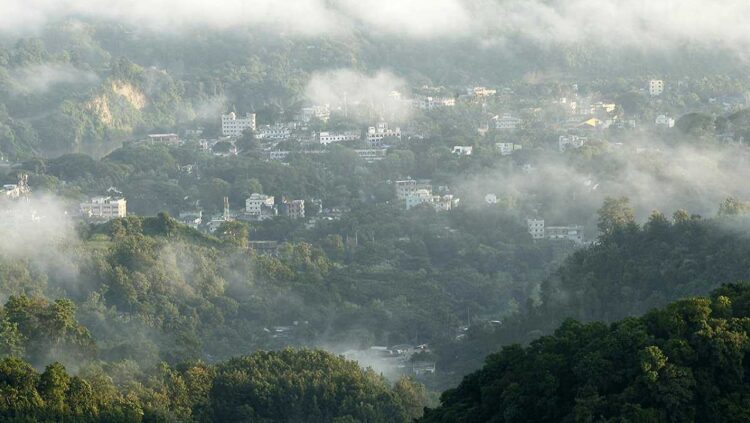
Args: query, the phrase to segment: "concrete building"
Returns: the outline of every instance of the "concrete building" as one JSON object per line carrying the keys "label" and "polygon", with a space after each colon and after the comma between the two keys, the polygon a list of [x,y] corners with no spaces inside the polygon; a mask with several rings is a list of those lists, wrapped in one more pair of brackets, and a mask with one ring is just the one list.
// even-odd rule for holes
{"label": "concrete building", "polygon": [[245,212],[252,217],[260,219],[264,216],[268,216],[269,217],[274,215],[275,200],[273,196],[266,195],[258,193],[253,193],[250,197],[246,199],[245,206]]}
{"label": "concrete building", "polygon": [[381,160],[385,158],[388,150],[385,147],[380,149],[356,149],[354,150],[357,155],[367,163],[372,163]]}
{"label": "concrete building", "polygon": [[196,211],[185,211],[179,213],[179,221],[184,224],[193,228],[196,229],[201,225],[203,220],[202,217],[202,211],[198,210]]}
{"label": "concrete building", "polygon": [[285,199],[280,206],[280,214],[288,217],[292,219],[297,219],[305,217],[305,204],[304,200],[287,200]]}
{"label": "concrete building", "polygon": [[495,128],[498,130],[515,130],[521,125],[522,121],[520,118],[515,117],[509,113],[505,113],[501,116],[496,116],[492,118],[495,123]]}
{"label": "concrete building", "polygon": [[432,204],[436,211],[449,211],[458,205],[459,199],[454,197],[452,194],[448,194],[440,196],[439,195],[433,196]]}
{"label": "concrete building", "polygon": [[26,196],[31,192],[30,188],[28,184],[28,175],[24,173],[18,174],[18,180],[17,184],[6,184],[2,186],[2,189],[0,189],[0,198],[10,199],[14,200],[18,199],[22,196]]}
{"label": "concrete building", "polygon": [[385,138],[393,138],[401,141],[401,131],[398,127],[391,129],[386,122],[379,122],[376,126],[368,128],[366,137],[367,141],[370,145],[380,145]]}
{"label": "concrete building", "polygon": [[453,154],[456,154],[460,156],[467,156],[472,155],[473,151],[473,147],[471,146],[453,146],[452,151]]}
{"label": "concrete building", "polygon": [[569,225],[567,226],[548,226],[544,228],[544,237],[551,240],[569,240],[581,244],[584,240],[583,226],[579,225]]}
{"label": "concrete building", "polygon": [[471,89],[467,90],[469,95],[472,95],[477,98],[484,98],[496,95],[497,91],[495,89],[491,89],[484,87],[474,87]]}
{"label": "concrete building", "polygon": [[404,201],[408,196],[413,195],[419,190],[428,190],[431,194],[432,186],[429,180],[421,180],[407,179],[403,180],[395,181],[395,185],[396,195],[397,199]]}
{"label": "concrete building", "polygon": [[518,144],[504,142],[500,142],[495,144],[496,148],[500,153],[501,155],[506,156],[513,154],[514,151],[522,149],[522,146]]}
{"label": "concrete building", "polygon": [[256,129],[255,138],[261,140],[285,140],[291,138],[291,129],[287,126],[280,124],[274,125],[264,125]]}
{"label": "concrete building", "polygon": [[663,115],[658,115],[655,120],[655,124],[657,127],[668,128],[673,128],[675,124],[675,119],[674,119],[662,114]]}
{"label": "concrete building", "polygon": [[405,205],[407,211],[414,207],[427,203],[431,203],[433,197],[431,191],[426,189],[418,189],[413,193],[406,196],[405,201]]}
{"label": "concrete building", "polygon": [[162,134],[149,134],[147,137],[147,141],[152,144],[175,145],[179,145],[180,143],[179,136],[174,133],[166,133]]}
{"label": "concrete building", "polygon": [[123,198],[115,198],[107,196],[99,196],[93,197],[88,201],[80,204],[80,211],[82,215],[87,218],[109,220],[109,219],[126,217],[127,213],[126,208],[126,200]]}
{"label": "concrete building", "polygon": [[343,142],[361,140],[361,135],[359,131],[344,131],[342,132],[320,132],[318,136],[319,143],[323,145],[327,145],[331,143]]}
{"label": "concrete building", "polygon": [[242,135],[245,130],[250,130],[254,131],[256,128],[256,117],[254,113],[248,113],[243,117],[239,117],[233,112],[222,116],[222,135],[227,136],[238,137]]}
{"label": "concrete building", "polygon": [[649,94],[652,96],[658,96],[662,94],[664,89],[664,81],[662,80],[650,80],[649,83]]}
{"label": "concrete building", "polygon": [[570,148],[578,149],[582,147],[586,142],[588,138],[574,135],[561,135],[558,140],[559,151],[563,152]]}
{"label": "concrete building", "polygon": [[545,224],[544,220],[540,219],[527,219],[527,225],[528,231],[534,240],[543,239],[545,235]]}
{"label": "concrete building", "polygon": [[456,99],[452,97],[439,97],[425,96],[421,96],[416,98],[412,101],[413,106],[421,110],[425,110],[429,111],[440,108],[445,107],[453,107],[456,103]]}

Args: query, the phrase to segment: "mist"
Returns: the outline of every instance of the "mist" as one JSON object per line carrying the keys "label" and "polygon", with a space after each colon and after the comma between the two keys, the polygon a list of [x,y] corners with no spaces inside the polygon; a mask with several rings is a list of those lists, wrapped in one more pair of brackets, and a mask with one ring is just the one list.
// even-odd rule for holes
{"label": "mist", "polygon": [[53,0],[3,0],[0,18],[0,33],[21,34],[37,31],[48,23],[62,19],[78,18],[105,19],[156,32],[172,32],[196,28],[206,28],[222,30],[240,27],[252,27],[306,37],[349,35],[361,30],[377,36],[398,37],[420,40],[441,38],[468,39],[487,45],[509,42],[520,38],[549,46],[582,43],[614,48],[630,47],[653,51],[692,44],[733,49],[740,54],[750,43],[750,30],[743,19],[750,14],[750,3],[740,0],[717,1],[638,0],[634,1],[610,0],[597,1],[587,0],[453,0],[419,1],[290,0],[279,2],[268,0],[230,0],[181,2],[174,0],[115,0],[104,3],[92,0],[57,1]]}
{"label": "mist", "polygon": [[745,182],[750,176],[750,169],[747,165],[750,159],[745,147],[717,146],[674,145],[644,138],[637,143],[611,148],[606,157],[586,164],[573,155],[552,152],[528,163],[531,167],[524,171],[518,166],[506,167],[454,181],[455,189],[465,198],[461,200],[465,206],[486,207],[484,195],[495,194],[500,204],[520,206],[522,217],[541,217],[551,224],[586,224],[587,236],[590,240],[595,234],[596,212],[606,197],[628,197],[636,212],[636,218],[642,222],[648,219],[652,211],[657,210],[669,215],[680,209],[706,217],[714,216],[723,200],[729,197],[750,199],[750,188]]}
{"label": "mist", "polygon": [[[28,262],[33,268],[48,275],[51,280],[61,288],[72,288],[78,274],[77,266],[74,262],[75,248],[79,243],[73,222],[66,210],[64,203],[54,196],[37,196],[27,199],[20,199],[16,201],[4,199],[0,211],[4,224],[0,226],[0,255],[7,260]],[[0,302],[4,302],[11,293],[3,292],[0,296]]]}
{"label": "mist", "polygon": [[97,83],[100,79],[95,73],[77,68],[69,64],[43,63],[20,68],[12,69],[10,73],[11,83],[11,93],[18,95],[43,94],[61,84],[77,84],[92,85]]}
{"label": "mist", "polygon": [[409,90],[407,82],[402,78],[386,70],[381,70],[371,76],[348,69],[339,69],[334,71],[314,73],[311,77],[305,89],[305,96],[314,104],[323,105],[327,104],[333,109],[352,115],[360,120],[369,121],[380,118],[401,122],[411,117],[412,107],[408,102]]}

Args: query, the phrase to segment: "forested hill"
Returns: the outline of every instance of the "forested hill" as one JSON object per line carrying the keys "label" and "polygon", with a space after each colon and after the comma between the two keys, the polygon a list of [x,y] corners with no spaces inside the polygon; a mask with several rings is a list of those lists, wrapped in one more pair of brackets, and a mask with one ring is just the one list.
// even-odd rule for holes
{"label": "forested hill", "polygon": [[107,154],[124,140],[150,132],[165,131],[188,125],[204,126],[210,134],[221,113],[236,107],[238,112],[257,111],[259,123],[271,123],[283,116],[292,117],[305,99],[305,87],[314,73],[352,67],[369,75],[386,68],[414,85],[498,84],[526,76],[544,79],[561,73],[590,80],[612,75],[639,76],[647,62],[649,71],[667,74],[699,74],[703,72],[745,72],[739,63],[727,59],[727,52],[683,46],[673,54],[644,55],[636,51],[621,54],[587,45],[572,48],[564,46],[542,47],[521,39],[491,47],[464,40],[438,43],[390,38],[383,40],[361,31],[339,40],[324,36],[305,38],[269,34],[249,27],[232,31],[195,31],[179,35],[137,31],[125,25],[106,22],[72,20],[51,23],[34,35],[21,38],[0,39],[0,154],[5,158],[25,158],[41,155],[51,157],[68,152],[85,152],[96,156]]}
{"label": "forested hill", "polygon": [[525,348],[518,345],[508,347],[488,358],[483,369],[466,377],[458,387],[443,393],[441,407],[427,413],[422,422],[566,422],[570,421],[705,422],[744,422],[750,419],[750,374],[747,354],[750,349],[750,284],[724,285],[707,297],[684,299],[638,318],[630,318],[608,325],[601,323],[582,324],[572,320],[565,321],[552,336],[541,337]]}
{"label": "forested hill", "polygon": [[679,299],[699,295],[705,295],[725,282],[750,279],[750,222],[742,212],[744,205],[730,199],[721,206],[720,216],[713,219],[703,219],[678,210],[671,219],[656,211],[643,226],[634,223],[632,210],[624,199],[610,199],[600,211],[600,229],[604,232],[596,243],[571,255],[552,277],[543,282],[539,297],[531,300],[522,311],[504,321],[502,327],[478,326],[471,330],[465,343],[458,349],[446,350],[441,362],[457,375],[466,374],[489,353],[516,342],[526,343],[551,332],[568,317],[585,322],[598,321],[610,322],[631,316],[636,316]]}
{"label": "forested hill", "polygon": [[40,373],[19,358],[0,358],[0,420],[18,422],[59,422],[64,421],[87,422],[272,422],[277,421],[300,422],[408,422],[420,415],[428,395],[422,386],[406,378],[392,386],[372,370],[361,370],[357,363],[320,351],[288,349],[276,352],[259,352],[215,365],[209,365],[199,362],[185,363],[173,368],[163,364],[151,374],[133,378],[127,368],[109,364],[85,366],[74,377],[59,363],[52,363]]}

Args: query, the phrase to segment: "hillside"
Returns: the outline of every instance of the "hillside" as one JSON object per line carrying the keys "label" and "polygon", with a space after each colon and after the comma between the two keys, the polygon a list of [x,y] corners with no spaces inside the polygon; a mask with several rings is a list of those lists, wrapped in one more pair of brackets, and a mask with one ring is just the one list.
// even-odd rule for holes
{"label": "hillside", "polygon": [[534,341],[527,347],[510,346],[488,357],[483,369],[466,377],[458,387],[443,393],[441,407],[428,411],[422,422],[564,422],[568,421],[733,422],[747,421],[750,416],[750,381],[748,375],[750,284],[723,285],[708,297],[698,297],[681,300],[637,318],[629,318],[609,325],[601,323],[584,324],[571,320],[566,321],[553,334]]}
{"label": "hillside", "polygon": [[[504,320],[502,327],[478,326],[470,331],[464,343],[446,349],[441,362],[457,376],[477,367],[484,357],[506,345],[530,342],[542,335],[549,334],[567,318],[587,322],[598,321],[612,322],[631,316],[637,316],[681,298],[707,294],[727,280],[750,280],[750,238],[747,231],[748,217],[741,215],[726,215],[711,219],[704,219],[679,211],[670,220],[660,213],[654,213],[648,222],[641,226],[629,220],[624,220],[602,235],[596,243],[571,255],[554,274],[543,283],[538,298],[530,300],[520,312]],[[619,204],[624,207],[614,212],[626,216],[630,214],[626,204]],[[604,222],[613,216],[601,216]]]}
{"label": "hillside", "polygon": [[[191,125],[214,129],[220,113],[230,110],[257,112],[263,124],[294,115],[306,98],[305,89],[313,74],[349,67],[369,75],[388,69],[414,86],[435,85],[501,84],[524,78],[537,81],[587,79],[593,84],[603,76],[640,77],[646,62],[651,73],[698,75],[706,71],[734,74],[742,69],[727,51],[684,46],[685,54],[648,54],[627,50],[614,53],[601,46],[539,45],[525,38],[483,47],[462,38],[436,43],[422,40],[375,36],[359,30],[342,38],[326,36],[302,37],[271,33],[246,26],[232,31],[198,30],[177,34],[136,30],[124,24],[103,21],[72,19],[49,23],[36,33],[0,41],[0,154],[15,159],[40,155],[48,157],[77,151],[102,156],[120,145],[121,141],[155,131],[163,131]],[[708,69],[703,61],[713,64]]]}

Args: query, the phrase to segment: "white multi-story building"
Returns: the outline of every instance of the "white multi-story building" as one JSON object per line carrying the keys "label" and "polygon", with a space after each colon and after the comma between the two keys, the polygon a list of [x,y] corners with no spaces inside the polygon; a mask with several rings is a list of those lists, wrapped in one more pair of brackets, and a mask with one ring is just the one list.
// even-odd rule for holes
{"label": "white multi-story building", "polygon": [[675,123],[675,120],[665,115],[658,115],[655,120],[655,125],[658,127],[670,128],[674,127]]}
{"label": "white multi-story building", "polygon": [[282,213],[280,214],[287,216],[292,219],[297,219],[305,217],[305,200],[284,200],[281,206]]}
{"label": "white multi-story building", "polygon": [[255,136],[257,139],[278,140],[285,140],[291,138],[291,129],[285,125],[277,124],[275,125],[264,125],[258,128],[257,128]]}
{"label": "white multi-story building", "polygon": [[467,90],[469,95],[472,95],[478,98],[482,98],[496,95],[497,91],[495,89],[491,89],[484,87],[474,87],[471,89]]}
{"label": "white multi-story building", "polygon": [[570,225],[566,226],[548,226],[544,228],[544,235],[547,239],[554,240],[569,240],[578,243],[583,243],[584,239],[583,226],[579,225]]}
{"label": "white multi-story building", "polygon": [[500,154],[504,156],[511,155],[516,150],[522,149],[522,145],[512,143],[504,142],[500,142],[495,144],[496,147]]}
{"label": "white multi-story building", "polygon": [[432,190],[432,186],[429,180],[422,180],[418,181],[413,179],[407,179],[405,180],[401,180],[395,181],[396,197],[400,200],[405,200],[408,196],[413,195],[419,190],[428,190],[430,193]]}
{"label": "white multi-story building", "polygon": [[401,140],[401,131],[399,127],[391,129],[386,122],[379,122],[376,126],[368,128],[367,135],[367,142],[372,145],[376,145],[381,143],[384,138],[393,138]]}
{"label": "white multi-story building", "polygon": [[406,196],[405,200],[405,204],[406,210],[410,210],[410,209],[419,205],[432,202],[433,196],[430,190],[424,189],[418,189],[413,193]]}
{"label": "white multi-story building", "polygon": [[545,223],[543,219],[527,219],[527,225],[528,231],[532,238],[536,240],[539,239],[543,239],[545,235]]}
{"label": "white multi-story building", "polygon": [[459,199],[454,197],[452,194],[448,194],[441,196],[438,195],[433,196],[432,204],[436,211],[449,211],[453,209],[458,203]]}
{"label": "white multi-story building", "polygon": [[344,131],[342,132],[320,132],[318,138],[319,142],[323,145],[327,145],[331,143],[354,141],[361,139],[361,134],[357,131]]}
{"label": "white multi-story building", "polygon": [[467,156],[472,155],[473,151],[473,147],[471,146],[453,146],[452,151],[453,154],[456,154],[462,156]]}
{"label": "white multi-story building", "polygon": [[179,213],[179,221],[184,224],[193,228],[196,229],[203,223],[202,216],[202,211],[197,210],[195,211],[184,211]]}
{"label": "white multi-story building", "polygon": [[177,145],[181,143],[178,135],[174,133],[165,133],[161,134],[149,134],[147,137],[148,142],[152,144]]}
{"label": "white multi-story building", "polygon": [[126,208],[126,200],[123,198],[115,198],[107,196],[99,196],[93,197],[88,201],[80,204],[80,211],[83,216],[89,218],[110,220],[109,219],[126,217],[127,213]]}
{"label": "white multi-story building", "polygon": [[425,96],[421,96],[414,99],[413,102],[414,107],[423,110],[428,110],[428,111],[443,107],[451,107],[455,106],[456,102],[455,97],[439,97]]}
{"label": "white multi-story building", "polygon": [[652,96],[658,96],[662,94],[664,89],[664,81],[662,80],[650,80],[649,83],[649,94]]}
{"label": "white multi-story building", "polygon": [[388,150],[385,147],[380,149],[356,149],[354,150],[357,155],[366,162],[370,163],[381,160],[385,158]]}
{"label": "white multi-story building", "polygon": [[573,148],[577,149],[582,147],[586,142],[588,138],[574,135],[561,135],[558,140],[559,151],[562,152],[566,151],[569,148]]}
{"label": "white multi-story building", "polygon": [[492,118],[495,122],[495,128],[499,130],[514,130],[518,128],[522,123],[522,119],[513,116],[509,113],[505,113],[501,116],[496,116]]}
{"label": "white multi-story building", "polygon": [[254,113],[248,113],[243,117],[239,117],[233,112],[228,114],[222,115],[222,135],[227,136],[238,137],[242,135],[244,131],[249,129],[253,131],[256,129],[256,118]]}
{"label": "white multi-story building", "polygon": [[265,195],[258,193],[254,193],[246,199],[245,206],[246,213],[254,217],[259,218],[264,215],[268,216],[273,215],[273,212],[275,204],[275,200],[273,196]]}

